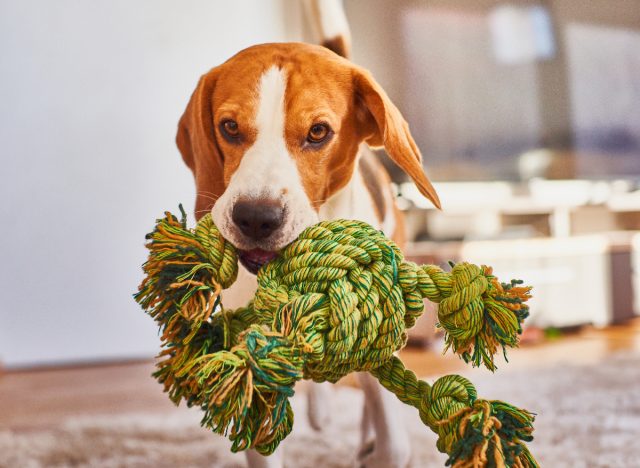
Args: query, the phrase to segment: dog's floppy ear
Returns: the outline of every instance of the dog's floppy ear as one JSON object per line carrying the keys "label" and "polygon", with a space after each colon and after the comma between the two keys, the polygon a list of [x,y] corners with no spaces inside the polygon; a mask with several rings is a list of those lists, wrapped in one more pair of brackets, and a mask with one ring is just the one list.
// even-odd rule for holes
{"label": "dog's floppy ear", "polygon": [[196,199],[195,215],[197,220],[210,211],[216,199],[223,194],[225,188],[223,168],[223,158],[217,143],[215,134],[212,111],[212,97],[218,73],[217,69],[215,68],[201,77],[179,122],[176,142],[184,161],[194,174],[197,192]]}
{"label": "dog's floppy ear", "polygon": [[365,120],[363,127],[365,131],[365,141],[371,146],[383,146],[391,159],[401,167],[412,179],[416,184],[420,192],[430,200],[437,208],[441,208],[440,200],[432,184],[424,172],[421,161],[421,154],[410,133],[408,125],[398,109],[391,101],[382,88],[373,78],[369,72],[363,69],[354,67],[354,85],[361,118]]}

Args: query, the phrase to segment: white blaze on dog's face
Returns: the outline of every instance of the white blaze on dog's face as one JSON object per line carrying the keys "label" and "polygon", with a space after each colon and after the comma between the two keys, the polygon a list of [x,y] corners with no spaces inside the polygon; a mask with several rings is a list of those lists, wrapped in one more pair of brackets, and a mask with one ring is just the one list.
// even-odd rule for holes
{"label": "white blaze on dog's face", "polygon": [[[236,171],[232,174],[226,189],[213,206],[212,217],[224,236],[240,249],[247,251],[258,249],[265,251],[276,251],[294,240],[302,229],[318,221],[318,217],[304,189],[296,163],[285,142],[285,96],[287,80],[285,71],[274,66],[265,71],[259,79],[257,97],[255,123],[255,141],[245,152]],[[233,121],[239,132],[245,123]]]}
{"label": "white blaze on dog's face", "polygon": [[318,221],[318,211],[324,202],[347,184],[353,173],[359,144],[363,141],[375,146],[384,145],[390,157],[412,177],[420,190],[439,207],[438,197],[422,169],[419,152],[400,113],[368,73],[322,47],[304,44],[267,44],[246,49],[202,77],[180,122],[177,143],[185,161],[194,173],[197,189],[196,214],[198,218],[210,211],[222,234],[239,249],[241,262],[252,272],[275,256],[275,252],[294,240],[302,230]]}

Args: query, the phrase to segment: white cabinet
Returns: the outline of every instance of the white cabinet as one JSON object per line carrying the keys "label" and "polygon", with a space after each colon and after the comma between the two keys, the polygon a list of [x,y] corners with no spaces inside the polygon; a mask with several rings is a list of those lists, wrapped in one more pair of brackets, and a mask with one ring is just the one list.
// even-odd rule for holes
{"label": "white cabinet", "polygon": [[631,274],[632,258],[640,259],[637,253],[632,253],[632,245],[640,245],[637,233],[609,233],[595,235],[558,238],[466,242],[461,245],[459,259],[493,266],[497,276],[504,281],[514,278],[522,279],[525,283],[534,287],[531,302],[531,316],[529,323],[544,327],[564,327],[590,323],[600,326],[624,320],[634,315],[633,299],[634,291]]}

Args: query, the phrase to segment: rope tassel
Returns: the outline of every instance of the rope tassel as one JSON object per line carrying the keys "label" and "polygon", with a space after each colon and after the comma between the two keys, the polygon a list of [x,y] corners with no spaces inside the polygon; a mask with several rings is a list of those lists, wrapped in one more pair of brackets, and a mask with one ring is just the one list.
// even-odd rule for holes
{"label": "rope tassel", "polygon": [[538,466],[524,443],[532,440],[533,414],[503,402],[478,399],[472,383],[459,376],[444,376],[431,385],[419,379],[393,354],[406,344],[406,332],[423,312],[423,298],[438,303],[439,324],[445,331],[445,345],[471,364],[495,370],[494,355],[499,348],[517,346],[523,320],[528,316],[529,289],[518,281],[499,283],[489,267],[459,263],[449,273],[433,265],[419,265],[405,261],[395,243],[364,222],[344,220],[322,222],[307,229],[258,273],[258,289],[252,302],[242,309],[225,310],[220,297],[235,280],[238,266],[235,249],[221,235],[208,215],[201,219],[194,230],[187,229],[184,213],[181,222],[168,212],[148,237],[149,260],[142,266],[146,275],[135,298],[160,327],[163,345],[155,375],[176,404],[183,400],[190,406],[198,406],[205,412],[201,424],[231,439],[233,452],[252,448],[269,455],[290,432],[294,421],[289,399],[293,395],[295,382],[304,379],[334,382],[350,372],[369,371],[400,400],[417,408],[423,422],[439,435],[437,449],[449,455],[448,464],[458,468],[483,466],[530,467]]}
{"label": "rope tassel", "polygon": [[[493,357],[499,348],[518,346],[518,336],[522,331],[522,323],[529,313],[528,307],[525,303],[530,297],[530,287],[522,287],[520,280],[512,280],[510,284],[502,284],[493,276],[491,267],[481,267],[467,263],[461,263],[454,266],[448,278],[438,284],[441,296],[432,298],[425,294],[428,298],[440,303],[438,310],[439,325],[445,330],[445,351],[450,348],[467,362],[471,362],[475,367],[483,364],[492,371],[496,369]],[[425,266],[425,270],[433,270],[433,266]]]}

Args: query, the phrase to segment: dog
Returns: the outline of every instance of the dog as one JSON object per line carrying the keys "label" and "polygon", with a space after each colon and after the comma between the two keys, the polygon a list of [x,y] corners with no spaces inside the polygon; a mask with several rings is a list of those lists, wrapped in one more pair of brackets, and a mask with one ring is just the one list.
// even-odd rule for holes
{"label": "dog", "polygon": [[[393,200],[389,177],[367,147],[384,147],[391,159],[411,177],[421,193],[439,208],[439,197],[422,167],[420,153],[400,112],[369,72],[344,58],[346,41],[338,37],[327,42],[328,47],[302,43],[278,43],[257,45],[244,50],[202,76],[179,123],[176,141],[185,163],[193,172],[197,192],[195,211],[197,219],[210,212],[221,233],[238,249],[241,266],[238,280],[224,295],[225,306],[234,307],[245,305],[255,293],[255,275],[261,266],[275,258],[277,251],[296,239],[303,229],[321,220],[349,218],[365,221],[381,229],[401,244],[404,240],[402,217]],[[409,463],[410,449],[399,411],[400,402],[366,372],[357,375],[365,394],[362,422],[361,446],[356,458],[357,465],[365,467],[403,468]],[[313,427],[320,428],[326,423],[326,384],[311,384],[309,394],[309,418]],[[282,449],[267,458],[249,450],[247,457],[249,467],[282,467]]]}

